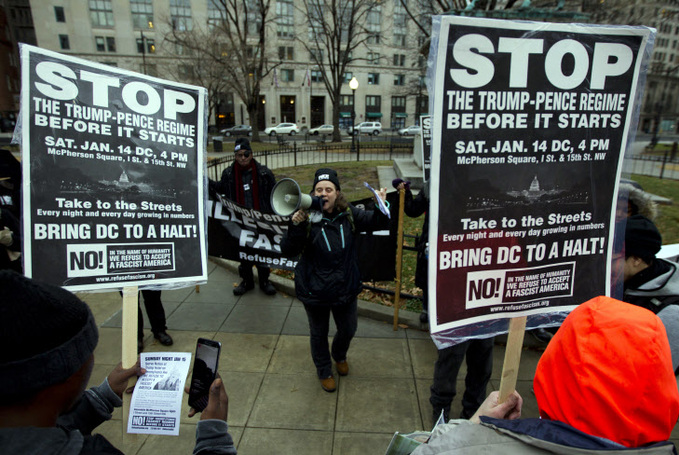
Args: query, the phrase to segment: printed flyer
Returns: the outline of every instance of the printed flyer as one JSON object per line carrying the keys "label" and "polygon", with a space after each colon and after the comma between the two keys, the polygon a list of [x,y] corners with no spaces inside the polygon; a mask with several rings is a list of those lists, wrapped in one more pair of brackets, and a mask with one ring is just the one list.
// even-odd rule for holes
{"label": "printed flyer", "polygon": [[146,373],[137,380],[132,397],[128,422],[128,433],[175,435],[179,435],[181,405],[185,393],[184,388],[191,360],[191,353],[185,352],[157,352],[153,353],[141,353],[140,362],[142,368],[146,369]]}
{"label": "printed flyer", "polygon": [[436,96],[434,103],[432,149],[429,285],[434,306],[431,321],[432,333],[494,319],[568,310],[596,295],[609,295],[617,185],[630,129],[636,126],[635,103],[639,94],[639,79],[650,51],[654,30],[644,27],[598,26],[524,22],[444,16],[440,23],[434,81]]}
{"label": "printed flyer", "polygon": [[205,89],[159,79],[67,56],[22,44],[22,143],[24,175],[24,250],[26,275],[73,290],[89,290],[147,284],[180,286],[207,280],[204,201]]}

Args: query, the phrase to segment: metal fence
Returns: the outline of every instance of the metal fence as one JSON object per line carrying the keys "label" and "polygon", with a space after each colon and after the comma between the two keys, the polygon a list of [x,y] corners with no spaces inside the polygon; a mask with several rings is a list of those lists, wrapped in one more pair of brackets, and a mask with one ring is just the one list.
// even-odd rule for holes
{"label": "metal fence", "polygon": [[[272,169],[291,167],[314,164],[322,164],[349,161],[393,160],[399,158],[411,158],[413,153],[413,143],[377,143],[371,144],[361,143],[356,153],[351,153],[351,143],[321,143],[314,145],[300,146],[296,141],[289,145],[285,145],[279,149],[267,151],[258,151],[255,158],[261,163]],[[224,169],[234,162],[233,154],[208,161],[208,177],[213,180],[219,180]]]}
{"label": "metal fence", "polygon": [[625,158],[623,165],[623,173],[642,175],[675,180],[679,180],[679,161],[676,159],[670,159],[669,154],[665,154],[665,156],[649,156],[637,155]]}

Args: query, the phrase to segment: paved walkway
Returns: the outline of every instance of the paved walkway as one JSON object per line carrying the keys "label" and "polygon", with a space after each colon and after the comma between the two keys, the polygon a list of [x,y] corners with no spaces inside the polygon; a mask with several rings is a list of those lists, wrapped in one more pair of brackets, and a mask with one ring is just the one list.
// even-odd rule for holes
{"label": "paved walkway", "polygon": [[[312,455],[383,454],[394,432],[406,432],[431,428],[431,407],[428,401],[436,350],[427,333],[417,328],[417,315],[406,313],[400,322],[413,325],[395,332],[391,323],[380,320],[392,310],[362,301],[357,335],[349,352],[350,375],[339,378],[337,393],[328,393],[321,390],[310,355],[308,325],[302,304],[292,296],[290,281],[272,276],[280,292],[274,296],[267,296],[257,288],[241,297],[234,297],[231,290],[239,281],[237,273],[210,261],[209,281],[197,291],[193,288],[162,292],[169,332],[176,342],[170,347],[161,346],[152,336],[146,323],[145,352],[164,351],[193,352],[197,337],[214,338],[223,344],[219,367],[230,398],[228,422],[240,455],[289,454]],[[121,299],[118,293],[80,294],[91,306],[100,329],[100,342],[95,354],[96,363],[91,383],[98,384],[121,358]],[[196,421],[185,417],[189,407],[184,399],[180,437],[140,435],[129,454],[190,454],[194,443]],[[537,408],[530,384],[541,351],[529,349],[523,352],[518,388],[525,400],[524,416],[537,416]],[[117,409],[112,420],[96,429],[115,445],[122,448],[122,411]],[[498,389],[505,348],[498,345],[495,350],[492,389]],[[459,415],[459,400],[455,400],[452,415]],[[458,381],[459,389],[463,390],[464,366]]]}

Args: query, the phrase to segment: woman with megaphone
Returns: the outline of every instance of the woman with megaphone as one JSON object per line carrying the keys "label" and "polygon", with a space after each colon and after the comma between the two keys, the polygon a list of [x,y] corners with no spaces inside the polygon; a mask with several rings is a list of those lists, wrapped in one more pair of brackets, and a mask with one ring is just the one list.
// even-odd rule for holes
{"label": "woman with megaphone", "polygon": [[[289,257],[302,254],[295,269],[295,289],[297,297],[304,305],[309,320],[311,353],[323,389],[328,392],[336,391],[336,384],[332,371],[332,358],[336,364],[337,373],[342,377],[348,374],[347,352],[357,328],[357,297],[362,287],[358,263],[358,255],[356,247],[356,232],[388,229],[389,218],[379,210],[361,210],[348,203],[341,191],[339,179],[335,170],[325,168],[316,171],[311,195],[321,199],[322,211],[300,209],[293,213],[289,228],[281,243],[282,254]],[[328,344],[329,323],[331,313],[337,328],[331,350]],[[386,187],[376,193],[386,203]]]}

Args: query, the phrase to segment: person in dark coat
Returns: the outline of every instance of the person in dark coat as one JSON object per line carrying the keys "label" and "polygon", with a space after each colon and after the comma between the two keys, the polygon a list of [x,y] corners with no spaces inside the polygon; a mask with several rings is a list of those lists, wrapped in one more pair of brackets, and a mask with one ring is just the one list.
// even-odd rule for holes
{"label": "person in dark coat", "polygon": [[[274,174],[268,167],[256,161],[253,156],[253,151],[247,138],[239,138],[236,142],[234,163],[223,171],[220,182],[211,182],[210,189],[245,207],[265,212],[272,212],[270,199],[275,182]],[[234,295],[240,296],[254,288],[254,277],[252,267],[256,266],[258,272],[259,286],[267,295],[274,295],[276,290],[269,280],[270,271],[269,267],[244,260],[240,262],[239,273],[242,281],[233,291]]]}
{"label": "person in dark coat", "polygon": [[[341,191],[338,175],[333,169],[319,169],[315,175],[312,194],[322,199],[322,212],[299,210],[293,214],[288,230],[281,242],[282,253],[288,257],[301,256],[295,269],[295,289],[297,297],[304,305],[309,320],[311,353],[323,389],[329,392],[336,391],[336,385],[332,372],[332,358],[336,363],[337,372],[341,377],[348,374],[347,352],[357,327],[357,297],[362,288],[356,245],[356,232],[381,230],[388,227],[389,218],[378,210],[361,210],[349,204]],[[330,351],[328,343],[329,321],[331,313],[337,328]],[[382,200],[386,202],[386,187],[377,192]]]}

